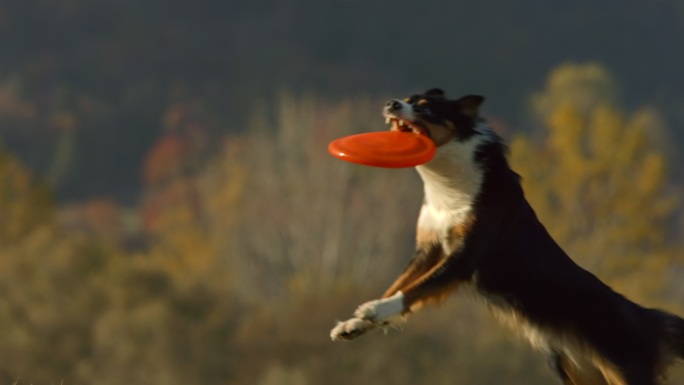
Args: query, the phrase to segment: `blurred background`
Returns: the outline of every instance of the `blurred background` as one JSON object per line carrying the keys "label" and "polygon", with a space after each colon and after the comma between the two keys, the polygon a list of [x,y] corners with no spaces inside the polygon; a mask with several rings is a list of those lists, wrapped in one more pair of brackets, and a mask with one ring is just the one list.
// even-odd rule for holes
{"label": "blurred background", "polygon": [[[510,144],[512,165],[523,177],[528,197],[555,238],[580,263],[634,300],[684,314],[683,224],[684,63],[684,3],[675,0],[554,2],[533,0],[506,1],[260,0],[96,0],[1,0],[0,5],[0,384],[223,384],[294,385],[379,383],[406,384],[546,384],[555,381],[545,359],[493,320],[481,304],[458,294],[441,306],[413,316],[402,332],[377,333],[350,343],[331,343],[328,334],[336,319],[346,319],[359,304],[380,294],[410,258],[422,186],[414,171],[377,169],[347,164],[326,154],[329,140],[358,132],[385,129],[379,112],[384,100],[441,86],[454,98],[471,93],[486,95],[483,115]],[[672,383],[684,383],[684,368],[672,372]]]}

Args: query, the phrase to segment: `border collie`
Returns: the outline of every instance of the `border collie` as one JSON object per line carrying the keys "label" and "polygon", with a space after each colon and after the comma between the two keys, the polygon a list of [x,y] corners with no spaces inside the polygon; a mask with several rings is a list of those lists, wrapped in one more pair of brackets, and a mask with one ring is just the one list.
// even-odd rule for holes
{"label": "border collie", "polygon": [[618,294],[591,273],[578,266],[551,237],[524,196],[519,177],[508,165],[506,146],[478,114],[484,97],[471,95],[450,101],[441,89],[432,89],[402,100],[389,100],[384,107],[384,115],[392,130],[417,132],[429,136],[438,147],[435,157],[427,163],[416,167],[424,183],[424,202],[418,217],[416,251],[409,265],[379,299],[367,302],[358,307],[351,319],[339,323],[331,332],[332,340],[351,340],[371,330],[398,324],[425,304],[441,300],[462,286],[469,286],[500,319],[522,335],[536,348],[547,354],[564,384],[583,385],[654,385],[663,382],[667,366],[679,358],[684,358],[684,320],[667,312],[643,307]]}

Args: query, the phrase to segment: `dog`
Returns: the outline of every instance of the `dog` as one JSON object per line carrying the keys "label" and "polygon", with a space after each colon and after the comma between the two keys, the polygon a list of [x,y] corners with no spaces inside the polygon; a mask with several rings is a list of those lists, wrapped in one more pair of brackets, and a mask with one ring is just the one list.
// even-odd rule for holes
{"label": "dog", "polygon": [[371,330],[400,324],[412,313],[429,303],[441,301],[460,287],[469,287],[498,317],[528,340],[532,346],[548,355],[553,367],[565,385],[656,385],[664,381],[667,367],[676,360],[684,358],[684,319],[666,312],[643,307],[625,298],[575,263],[551,237],[524,196],[519,176],[509,166],[506,147],[502,139],[489,128],[478,112],[485,98],[474,94],[450,101],[441,89],[432,89],[402,100],[389,100],[382,111],[392,130],[413,132],[431,137],[438,149],[432,160],[415,168],[424,182],[424,201],[418,217],[415,254],[405,270],[378,299],[367,302],[358,307],[351,319],[337,324],[331,331],[332,340],[351,340]]}

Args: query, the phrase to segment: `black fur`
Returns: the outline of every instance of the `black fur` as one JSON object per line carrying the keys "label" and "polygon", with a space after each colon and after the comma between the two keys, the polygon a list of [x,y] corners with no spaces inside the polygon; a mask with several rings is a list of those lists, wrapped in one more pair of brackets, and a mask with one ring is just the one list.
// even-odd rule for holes
{"label": "black fur", "polygon": [[[502,159],[502,153],[494,147],[476,154],[485,167],[486,173],[481,191],[476,201],[476,224],[465,241],[466,247],[456,258],[472,260],[473,274],[477,274],[476,288],[484,297],[496,299],[527,319],[533,325],[560,333],[573,333],[578,340],[585,342],[618,368],[624,375],[645,381],[648,377],[655,384],[656,374],[654,368],[658,365],[665,340],[673,339],[684,343],[681,335],[668,335],[666,319],[675,317],[659,311],[644,308],[630,301],[614,291],[595,276],[574,263],[550,236],[525,198],[518,177]],[[684,321],[676,317],[678,326]]]}
{"label": "black fur", "polygon": [[[499,139],[482,145],[474,155],[485,174],[474,208],[474,225],[465,238],[463,247],[449,257],[448,267],[431,279],[435,281],[463,280],[472,283],[480,294],[494,305],[522,316],[533,326],[562,335],[570,334],[599,354],[615,367],[628,384],[655,384],[662,373],[657,372],[668,348],[681,358],[684,357],[684,320],[669,313],[642,307],[615,292],[596,277],[573,262],[551,237],[524,196],[519,177],[508,165],[505,147]],[[552,357],[557,367],[564,353],[553,350]],[[559,375],[565,382],[569,376],[559,367]]]}
{"label": "black fur", "polygon": [[412,105],[415,113],[426,121],[438,124],[447,121],[453,123],[456,128],[456,138],[461,141],[469,139],[475,133],[474,128],[479,107],[484,101],[484,97],[477,95],[468,95],[456,100],[447,100],[443,90],[436,88],[429,90],[422,94],[416,94],[404,100]]}

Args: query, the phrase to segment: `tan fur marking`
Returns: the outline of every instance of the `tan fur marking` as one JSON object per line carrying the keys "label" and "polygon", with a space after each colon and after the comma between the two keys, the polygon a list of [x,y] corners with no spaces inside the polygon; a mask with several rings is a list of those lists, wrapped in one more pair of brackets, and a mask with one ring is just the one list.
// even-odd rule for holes
{"label": "tan fur marking", "polygon": [[445,301],[452,293],[458,289],[459,283],[455,282],[442,288],[436,292],[432,292],[427,295],[421,297],[416,300],[407,307],[411,310],[410,311],[414,312],[429,304],[439,304]]}
{"label": "tan fur marking", "polygon": [[421,307],[427,303],[438,302],[444,299],[450,294],[458,288],[460,282],[454,282],[453,284],[442,287],[436,291],[425,292],[421,287],[425,281],[431,277],[435,272],[444,266],[448,258],[443,258],[437,263],[431,269],[417,279],[414,280],[408,285],[401,290],[404,295],[404,299],[405,307],[413,311]]}
{"label": "tan fur marking", "polygon": [[627,383],[617,368],[613,365],[601,357],[595,357],[594,360],[595,365],[602,374],[605,379],[609,385],[627,385]]}
{"label": "tan fur marking", "polygon": [[382,299],[391,297],[392,296],[403,289],[403,287],[409,284],[413,281],[419,277],[424,273],[424,269],[420,269],[418,266],[412,265],[404,272],[400,275],[384,293],[381,297]]}
{"label": "tan fur marking", "polygon": [[452,140],[455,136],[455,127],[451,122],[447,121],[443,124],[430,123],[419,119],[417,123],[428,131],[430,137],[438,147]]}
{"label": "tan fur marking", "polygon": [[471,214],[465,222],[453,227],[451,230],[451,236],[455,238],[462,238],[466,236],[471,229],[474,223],[474,216],[472,215]]}
{"label": "tan fur marking", "polygon": [[561,358],[561,365],[566,374],[569,378],[569,384],[576,385],[608,385],[600,371],[592,366],[588,366],[579,367],[569,359],[566,357]]}
{"label": "tan fur marking", "polygon": [[407,103],[410,103],[411,99],[410,97],[406,97],[408,98],[404,98],[403,101]]}
{"label": "tan fur marking", "polygon": [[[438,291],[425,294],[421,294],[420,286],[424,282],[437,270],[443,266],[447,259],[445,255],[441,255],[439,259],[434,259],[419,267],[412,264],[391,286],[384,294],[382,299],[393,295],[398,291],[404,292],[406,307],[414,311],[429,303],[441,302],[449,296],[453,291],[457,289],[458,283],[444,287]],[[462,243],[465,236],[471,229],[474,223],[474,216],[470,215],[463,223],[452,227],[447,236],[452,250],[455,250]],[[441,241],[440,233],[432,230],[424,230],[418,227],[417,232],[417,245],[423,249],[427,249],[432,245]]]}
{"label": "tan fur marking", "polygon": [[561,359],[560,364],[570,381],[565,384],[578,385],[627,385],[622,375],[617,368],[588,346],[571,334],[559,334],[533,326],[519,313],[515,311],[502,309],[496,306],[491,306],[491,310],[498,319],[507,326],[516,331],[523,337],[527,339],[532,346],[539,350],[546,351],[551,348],[560,349],[566,352]]}
{"label": "tan fur marking", "polygon": [[577,385],[627,385],[626,381],[617,369],[612,364],[608,362],[596,353],[588,354],[587,360],[579,363],[573,361],[566,357],[561,358],[561,365],[568,376],[572,384]]}
{"label": "tan fur marking", "polygon": [[416,243],[419,248],[425,248],[432,244],[436,244],[440,242],[440,236],[437,231],[427,230],[422,229],[418,227],[416,235]]}
{"label": "tan fur marking", "polygon": [[420,106],[421,105],[427,104],[428,102],[428,100],[424,99],[422,99],[418,101],[417,104],[418,105]]}
{"label": "tan fur marking", "polygon": [[471,230],[475,222],[475,216],[471,214],[466,218],[466,220],[450,229],[449,240],[449,250],[457,250],[462,244],[465,237]]}
{"label": "tan fur marking", "polygon": [[[406,269],[392,284],[384,293],[381,298],[388,298],[400,291],[404,292],[405,288],[410,285],[416,280],[424,275],[428,271],[434,267],[443,257],[442,252],[438,255],[434,256],[425,256],[423,260],[419,263],[415,260],[411,262],[411,263]],[[423,250],[429,250],[432,246],[428,243],[421,244]]]}

